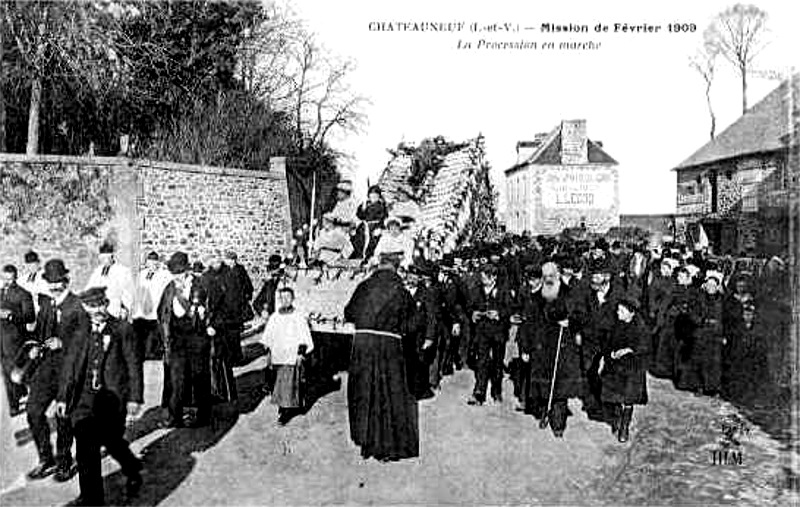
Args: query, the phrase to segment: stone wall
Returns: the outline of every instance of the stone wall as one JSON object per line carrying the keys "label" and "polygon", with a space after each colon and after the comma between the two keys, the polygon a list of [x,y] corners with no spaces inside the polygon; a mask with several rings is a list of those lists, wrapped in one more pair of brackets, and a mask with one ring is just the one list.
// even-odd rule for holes
{"label": "stone wall", "polygon": [[[0,177],[3,185],[0,196],[0,262],[21,265],[24,253],[30,249],[37,250],[44,259],[62,257],[72,273],[74,285],[81,288],[97,262],[97,249],[103,241],[115,243],[120,262],[138,268],[146,252],[154,249],[165,258],[178,250],[186,251],[193,260],[200,260],[207,254],[216,250],[235,250],[257,285],[263,278],[267,257],[274,253],[287,254],[290,247],[290,224],[286,174],[279,172],[258,172],[120,158],[35,156],[0,154]],[[29,210],[23,221],[11,206],[15,202],[22,202],[28,193],[46,203],[63,201],[73,187],[87,190],[86,194],[58,206],[43,206]],[[18,175],[50,174],[59,190],[36,187],[36,177],[22,178]],[[98,196],[102,205],[89,206],[92,194]]]}
{"label": "stone wall", "polygon": [[[781,152],[720,162],[716,164],[678,170],[676,210],[682,225],[678,233],[679,240],[693,225],[702,221],[709,223],[715,221],[726,224],[723,241],[719,247],[724,251],[778,254],[788,249],[788,207],[785,180],[786,161]],[[713,189],[716,184],[717,198],[716,209],[713,205]]]}

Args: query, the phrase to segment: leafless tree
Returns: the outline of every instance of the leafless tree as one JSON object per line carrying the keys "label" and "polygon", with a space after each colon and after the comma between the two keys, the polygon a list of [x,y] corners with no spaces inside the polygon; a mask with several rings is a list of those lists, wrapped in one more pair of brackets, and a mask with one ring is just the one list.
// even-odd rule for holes
{"label": "leafless tree", "polygon": [[716,119],[711,98],[711,88],[714,78],[716,63],[718,52],[715,46],[705,44],[702,48],[698,49],[696,53],[690,57],[689,65],[698,72],[704,80],[705,86],[705,95],[711,122],[710,129],[710,138],[713,140],[715,136],[716,126]]}
{"label": "leafless tree", "polygon": [[335,132],[352,132],[360,130],[366,122],[364,108],[368,102],[366,98],[354,92],[348,82],[355,67],[353,61],[335,58],[308,33],[302,23],[290,11],[279,11],[273,8],[272,15],[252,33],[249,41],[244,44],[241,74],[248,89],[254,92],[272,108],[286,112],[293,120],[298,151],[302,153],[313,151],[321,152],[325,150],[331,135]]}
{"label": "leafless tree", "polygon": [[744,114],[747,109],[747,82],[748,68],[757,55],[761,52],[768,43],[766,39],[768,14],[754,5],[736,4],[717,15],[704,33],[706,44],[712,47],[734,66],[741,77],[742,89],[742,109]]}
{"label": "leafless tree", "polygon": [[78,0],[67,0],[56,2],[44,0],[27,1],[5,2],[2,8],[4,37],[9,37],[19,54],[30,89],[26,153],[32,155],[38,153],[39,139],[39,123],[44,79],[71,79],[84,81],[93,89],[98,90],[107,86],[123,73],[119,72],[120,61],[114,47],[116,33],[107,21],[114,18],[113,5],[107,2],[86,2]]}

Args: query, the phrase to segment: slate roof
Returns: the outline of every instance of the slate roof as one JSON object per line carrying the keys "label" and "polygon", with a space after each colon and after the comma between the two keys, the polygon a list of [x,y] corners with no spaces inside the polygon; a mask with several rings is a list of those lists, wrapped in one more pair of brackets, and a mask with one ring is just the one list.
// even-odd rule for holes
{"label": "slate roof", "polygon": [[[789,81],[786,80],[763,99],[745,112],[739,119],[677,166],[675,170],[685,169],[723,160],[754,154],[775,151],[787,147],[781,139],[790,134],[790,112]],[[800,79],[800,73],[793,78]]]}
{"label": "slate roof", "polygon": [[[505,171],[507,174],[529,165],[560,165],[562,160],[561,151],[561,124],[558,124],[543,140],[538,149],[534,152],[525,160],[513,166]],[[587,147],[588,151],[588,163],[595,164],[618,164],[618,162],[605,152],[599,144],[588,139]]]}

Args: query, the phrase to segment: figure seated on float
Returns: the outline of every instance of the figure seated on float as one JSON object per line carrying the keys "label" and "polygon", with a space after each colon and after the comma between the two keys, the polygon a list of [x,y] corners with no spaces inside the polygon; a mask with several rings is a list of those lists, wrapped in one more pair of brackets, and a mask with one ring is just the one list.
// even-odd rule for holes
{"label": "figure seated on float", "polygon": [[382,196],[381,187],[374,185],[368,189],[368,201],[359,206],[356,212],[357,216],[360,221],[359,225],[353,238],[352,237],[355,251],[353,257],[364,259],[370,259],[373,255],[375,249],[382,233],[385,221],[388,216],[387,206]]}
{"label": "figure seated on float", "polygon": [[353,251],[353,247],[348,235],[341,226],[336,217],[332,213],[328,213],[322,216],[322,228],[319,230],[312,246],[310,265],[321,267],[338,265],[349,258]]}
{"label": "figure seated on float", "polygon": [[336,188],[336,202],[332,210],[328,213],[336,223],[337,227],[341,228],[349,235],[353,234],[358,220],[357,214],[358,204],[352,194],[352,183],[349,181],[341,181]]}
{"label": "figure seated on float", "polygon": [[414,239],[411,233],[410,220],[403,220],[403,218],[398,216],[390,216],[386,221],[386,230],[381,236],[375,248],[374,254],[370,261],[370,265],[377,265],[379,259],[382,254],[395,254],[401,257],[400,267],[407,267],[413,262],[415,249],[415,244]]}

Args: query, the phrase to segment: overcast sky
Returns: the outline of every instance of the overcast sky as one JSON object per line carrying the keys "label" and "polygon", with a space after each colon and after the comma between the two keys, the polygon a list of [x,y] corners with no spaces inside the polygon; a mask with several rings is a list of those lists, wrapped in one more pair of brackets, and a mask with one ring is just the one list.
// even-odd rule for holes
{"label": "overcast sky", "polygon": [[[702,42],[702,32],[714,15],[735,2],[686,0],[664,2],[495,0],[489,1],[419,0],[380,2],[361,0],[295,0],[292,5],[329,51],[354,60],[358,66],[351,78],[352,86],[372,102],[367,111],[369,123],[363,134],[335,140],[336,147],[353,154],[356,186],[363,194],[368,176],[374,182],[390,158],[386,150],[405,140],[411,142],[438,135],[458,142],[483,133],[495,183],[502,194],[505,186],[503,171],[516,162],[516,141],[532,139],[536,133],[549,131],[563,119],[586,119],[589,138],[602,141],[606,151],[620,163],[621,212],[626,213],[669,213],[675,210],[675,177],[671,169],[708,141],[709,121],[702,78],[688,66],[688,57]],[[795,48],[800,47],[797,2],[766,0],[754,2],[769,14],[770,44],[756,60],[755,67],[786,72],[791,66],[800,69]],[[435,33],[370,31],[370,22],[421,22],[508,23],[520,25],[518,33]],[[739,116],[741,109],[741,83],[727,62],[720,61],[712,92],[719,133]],[[480,38],[488,41],[587,42],[601,43],[595,50],[497,50],[476,48]],[[542,23],[589,25],[589,34],[544,34],[538,29]],[[779,83],[752,77],[749,84],[749,104],[755,104]],[[661,25],[659,33],[613,33],[615,23]],[[697,25],[695,33],[669,33],[666,25],[676,22]],[[594,33],[597,23],[609,24],[609,33]],[[459,40],[473,42],[472,50],[457,49]]]}

